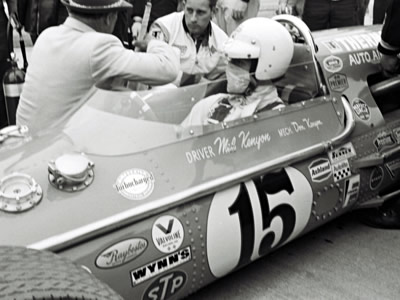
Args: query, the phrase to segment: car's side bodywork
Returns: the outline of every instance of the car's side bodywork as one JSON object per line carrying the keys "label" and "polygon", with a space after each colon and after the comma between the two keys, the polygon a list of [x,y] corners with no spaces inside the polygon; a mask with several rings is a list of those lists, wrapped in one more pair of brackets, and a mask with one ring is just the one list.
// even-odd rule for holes
{"label": "car's side bodywork", "polygon": [[[98,90],[88,103],[63,127],[37,137],[28,136],[5,141],[0,147],[0,187],[8,184],[8,190],[2,190],[0,218],[0,245],[13,245],[53,251],[87,267],[96,277],[105,282],[125,298],[160,299],[181,298],[340,215],[356,208],[380,205],[398,194],[400,160],[396,157],[400,147],[400,111],[393,109],[383,114],[368,83],[370,75],[379,73],[379,54],[376,50],[380,27],[351,28],[310,34],[304,24],[293,17],[281,16],[276,18],[287,25],[298,40],[291,68],[286,76],[276,84],[282,98],[290,104],[283,109],[265,112],[226,124],[183,128],[178,124],[194,104],[215,87],[208,85],[191,86],[174,90],[148,93]],[[82,184],[69,187],[57,178],[57,159],[71,153],[83,153],[90,163],[90,174]],[[40,185],[42,198],[29,210],[18,213],[8,213],[7,206],[13,205],[18,212],[18,200],[4,200],[6,194],[21,193],[20,178],[10,184],[9,177],[16,173],[29,175]],[[149,121],[137,112],[145,98],[158,120]],[[78,158],[72,156],[70,164]]]}

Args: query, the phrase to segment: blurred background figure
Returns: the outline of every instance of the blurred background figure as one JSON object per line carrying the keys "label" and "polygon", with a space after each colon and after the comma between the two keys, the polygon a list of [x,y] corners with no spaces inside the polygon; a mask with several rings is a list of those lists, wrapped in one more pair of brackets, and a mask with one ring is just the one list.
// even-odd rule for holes
{"label": "blurred background figure", "polygon": [[213,21],[222,29],[229,35],[244,21],[250,18],[256,17],[259,11],[260,5],[260,0],[218,0],[216,5],[216,9]]}
{"label": "blurred background figure", "polygon": [[37,38],[42,31],[51,26],[55,26],[63,23],[68,15],[67,11],[64,5],[63,6],[59,0],[14,0],[18,2],[18,7],[19,15],[21,22],[24,27],[24,30],[30,34],[33,43],[35,43]]}
{"label": "blurred background figure", "polygon": [[[2,81],[4,75],[9,67],[12,66],[8,60],[10,56],[9,41],[7,38],[7,32],[8,20],[5,9],[7,8],[3,5],[3,0],[0,0],[0,80]],[[3,85],[1,81],[0,86],[0,129],[8,125],[5,103],[4,93],[3,89]],[[13,23],[14,27],[16,26],[20,27],[17,8],[17,0],[6,0],[8,10],[8,14]]]}
{"label": "blurred background figure", "polygon": [[[152,3],[150,16],[147,28],[147,32],[148,31],[152,23],[157,19],[171,13],[180,11],[183,9],[183,5],[182,0],[151,0],[151,5]],[[132,27],[132,34],[134,38],[138,37],[142,24],[142,20],[144,13],[146,4],[148,0],[133,0],[133,19],[134,21]]]}
{"label": "blurred background figure", "polygon": [[373,11],[373,24],[382,24],[384,20],[387,8],[388,8],[389,4],[392,0],[374,0]]}
{"label": "blurred background figure", "polygon": [[[298,15],[300,15],[311,31],[358,25],[360,24],[360,2],[366,2],[366,0],[279,0],[278,4],[280,8],[285,6],[289,6],[291,11],[293,11],[293,7],[295,7]],[[361,14],[365,15],[365,10]]]}

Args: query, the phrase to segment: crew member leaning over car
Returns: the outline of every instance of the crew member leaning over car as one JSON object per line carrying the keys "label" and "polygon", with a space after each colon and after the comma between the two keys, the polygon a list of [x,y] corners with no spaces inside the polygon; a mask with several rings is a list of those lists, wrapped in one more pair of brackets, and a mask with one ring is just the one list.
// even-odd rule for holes
{"label": "crew member leaning over car", "polygon": [[294,47],[292,39],[287,30],[279,22],[266,18],[253,18],[245,21],[233,32],[223,48],[229,62],[226,71],[228,94],[218,94],[210,96],[198,102],[180,125],[187,127],[188,126],[214,124],[224,121],[224,122],[250,116],[257,112],[283,107],[284,103],[278,96],[277,90],[272,81],[284,75],[290,64],[293,55]]}
{"label": "crew member leaning over car", "polygon": [[181,12],[175,12],[155,20],[149,31],[151,35],[158,39],[163,40],[180,50],[181,74],[175,82],[177,86],[193,83],[197,83],[203,77],[210,80],[214,80],[224,73],[226,66],[226,59],[221,51],[223,43],[229,38],[224,31],[211,21],[212,15],[216,5],[216,0],[186,0],[183,4],[185,9]]}
{"label": "crew member leaning over car", "polygon": [[400,27],[400,0],[394,0],[390,2],[386,12],[386,16],[382,30],[381,36],[381,40],[378,46],[378,49],[382,55],[381,60],[381,65],[385,76],[391,77],[399,73],[400,67],[400,62],[399,58],[400,50],[400,35],[399,31]]}
{"label": "crew member leaning over car", "polygon": [[117,77],[153,85],[159,85],[171,82],[177,77],[179,69],[179,58],[174,49],[164,42],[153,39],[146,42],[147,53],[141,53],[126,49],[118,38],[111,34],[116,23],[118,11],[131,9],[132,5],[123,0],[62,0],[63,4],[68,8],[69,16],[63,24],[55,27],[51,27],[42,32],[34,45],[26,78],[17,112],[17,124],[27,125],[32,133],[56,126],[66,121],[84,104],[87,99],[86,95],[95,90],[95,85],[105,79]]}

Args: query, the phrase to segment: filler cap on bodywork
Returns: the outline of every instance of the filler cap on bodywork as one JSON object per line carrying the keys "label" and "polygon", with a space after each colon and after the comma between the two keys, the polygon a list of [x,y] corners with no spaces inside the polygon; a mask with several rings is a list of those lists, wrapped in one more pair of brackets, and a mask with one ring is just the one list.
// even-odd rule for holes
{"label": "filler cap on bodywork", "polygon": [[90,185],[93,181],[94,177],[94,163],[89,160],[86,156],[79,154],[73,153],[75,154],[65,154],[52,161],[48,164],[49,178],[50,183],[55,187],[60,190],[71,192],[78,191],[83,189]]}
{"label": "filler cap on bodywork", "polygon": [[19,213],[28,210],[39,203],[41,201],[43,193],[42,194],[42,189],[38,183],[30,176],[25,174],[19,173],[14,173],[5,177],[0,180],[0,210],[7,212]]}

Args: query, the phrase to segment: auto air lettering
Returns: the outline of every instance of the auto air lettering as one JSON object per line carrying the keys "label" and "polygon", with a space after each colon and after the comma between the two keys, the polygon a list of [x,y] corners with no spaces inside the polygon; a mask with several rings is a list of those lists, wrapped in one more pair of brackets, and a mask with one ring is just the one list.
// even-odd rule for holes
{"label": "auto air lettering", "polygon": [[234,270],[243,266],[276,248],[288,242],[300,234],[306,226],[310,217],[313,198],[312,189],[305,176],[296,169],[289,167],[277,172],[249,181],[215,194],[210,206],[207,225],[209,229],[207,237],[207,253],[211,272],[216,277],[221,277]]}
{"label": "auto air lettering", "polygon": [[370,51],[366,51],[349,54],[349,60],[350,66],[352,66],[356,65],[356,66],[367,63],[378,63],[380,60],[381,56],[382,56],[378,50],[374,50]]}

